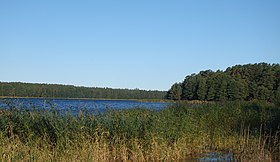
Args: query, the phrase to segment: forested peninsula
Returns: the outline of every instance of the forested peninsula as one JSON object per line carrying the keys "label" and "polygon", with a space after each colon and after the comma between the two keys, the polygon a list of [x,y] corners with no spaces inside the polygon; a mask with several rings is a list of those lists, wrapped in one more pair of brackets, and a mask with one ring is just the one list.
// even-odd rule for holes
{"label": "forested peninsula", "polygon": [[192,100],[215,101],[226,101],[243,100],[247,101],[256,99],[257,100],[263,100],[271,102],[280,102],[280,68],[279,64],[257,63],[256,64],[236,65],[232,67],[229,67],[224,71],[219,70],[215,72],[211,70],[200,71],[198,74],[193,74],[186,76],[183,82],[173,84],[167,93],[166,96],[167,99],[176,100]]}
{"label": "forested peninsula", "polygon": [[3,97],[32,97],[55,98],[83,98],[106,99],[163,99],[167,91],[148,90],[132,89],[117,89],[109,88],[87,87],[80,87],[71,85],[51,84],[26,83],[16,82],[0,82],[0,95]]}

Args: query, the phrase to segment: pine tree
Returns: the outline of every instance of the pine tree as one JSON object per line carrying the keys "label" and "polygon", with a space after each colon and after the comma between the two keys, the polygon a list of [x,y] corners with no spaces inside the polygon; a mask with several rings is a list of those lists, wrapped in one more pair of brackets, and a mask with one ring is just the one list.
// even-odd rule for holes
{"label": "pine tree", "polygon": [[244,85],[241,80],[237,80],[233,79],[229,82],[228,87],[228,96],[229,100],[244,100],[246,96],[245,86]]}
{"label": "pine tree", "polygon": [[206,99],[207,89],[206,83],[206,79],[201,77],[201,78],[198,79],[198,83],[197,94],[198,100],[204,100]]}
{"label": "pine tree", "polygon": [[280,85],[280,65],[278,64],[257,63],[257,64],[238,65],[231,67],[227,68],[226,71],[218,71],[214,72],[210,70],[202,71],[197,74],[194,74],[187,76],[182,84],[182,99],[187,100],[197,100],[195,99],[204,100],[218,101],[235,100],[250,100],[257,99],[269,101],[274,101],[277,97],[277,90]]}
{"label": "pine tree", "polygon": [[280,105],[280,85],[277,89],[275,96],[275,103],[278,105]]}
{"label": "pine tree", "polygon": [[194,74],[190,76],[187,76],[183,83],[182,88],[182,99],[189,100],[193,100],[195,95],[196,83],[195,77],[194,77],[195,75]]}
{"label": "pine tree", "polygon": [[176,100],[181,100],[182,90],[181,84],[180,83],[176,83],[172,85],[171,89],[167,92],[167,96],[166,97],[167,99]]}
{"label": "pine tree", "polygon": [[215,92],[216,94],[215,89],[215,81],[213,77],[212,77],[208,79],[207,86],[208,86],[207,90],[207,94],[206,99],[209,101],[211,101],[215,99]]}
{"label": "pine tree", "polygon": [[227,87],[228,85],[227,80],[222,80],[219,86],[219,88],[217,92],[217,100],[220,101],[226,101],[228,99],[227,96]]}
{"label": "pine tree", "polygon": [[258,99],[261,100],[271,100],[272,95],[270,90],[264,86],[260,86],[259,88],[258,86]]}

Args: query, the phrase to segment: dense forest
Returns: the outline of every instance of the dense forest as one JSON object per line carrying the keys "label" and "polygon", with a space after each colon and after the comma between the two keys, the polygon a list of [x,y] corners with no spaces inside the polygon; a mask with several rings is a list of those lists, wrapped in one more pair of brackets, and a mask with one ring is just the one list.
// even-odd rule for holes
{"label": "dense forest", "polygon": [[201,71],[197,74],[193,74],[186,76],[184,81],[180,83],[174,83],[168,92],[167,91],[166,97],[167,99],[178,100],[195,100],[218,101],[248,100],[265,100],[271,102],[275,101],[280,102],[280,65],[278,64],[257,63],[255,64],[238,65],[228,68],[224,71],[219,70],[215,72],[210,70]]}
{"label": "dense forest", "polygon": [[0,82],[0,95],[4,97],[34,97],[57,98],[93,98],[116,99],[163,99],[166,93],[166,92],[162,91],[158,91],[133,89],[134,90],[128,89],[117,89],[107,88],[85,87],[79,87],[71,85],[49,84],[35,84],[31,83],[9,82]]}

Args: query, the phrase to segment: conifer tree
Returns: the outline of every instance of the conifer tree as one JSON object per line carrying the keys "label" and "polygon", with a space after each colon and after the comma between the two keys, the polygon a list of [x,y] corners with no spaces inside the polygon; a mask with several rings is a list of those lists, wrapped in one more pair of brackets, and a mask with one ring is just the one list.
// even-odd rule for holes
{"label": "conifer tree", "polygon": [[257,99],[269,101],[274,101],[277,97],[277,90],[280,85],[280,65],[278,64],[257,63],[257,64],[238,65],[231,67],[227,68],[224,72],[219,70],[215,72],[208,70],[202,71],[197,74],[188,75],[185,79],[182,84],[182,99],[185,100],[197,100],[195,99],[204,100],[215,101],[238,100],[250,100]]}
{"label": "conifer tree", "polygon": [[207,91],[206,80],[205,78],[200,78],[198,79],[198,83],[197,94],[198,100],[205,100],[206,98]]}

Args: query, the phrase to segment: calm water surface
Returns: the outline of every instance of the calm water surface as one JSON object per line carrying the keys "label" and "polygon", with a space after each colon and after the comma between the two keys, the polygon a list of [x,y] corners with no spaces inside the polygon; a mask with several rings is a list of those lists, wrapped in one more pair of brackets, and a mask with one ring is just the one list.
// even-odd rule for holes
{"label": "calm water surface", "polygon": [[53,108],[60,111],[70,111],[74,113],[74,114],[80,110],[94,111],[103,112],[107,109],[120,109],[141,108],[145,108],[155,110],[159,110],[165,108],[170,105],[172,104],[170,103],[158,102],[142,102],[135,100],[97,100],[75,99],[53,99],[31,98],[15,98],[13,99],[0,99],[0,108],[3,109],[3,108],[7,109],[15,107],[16,108],[31,109],[35,108],[38,109],[51,109]]}

